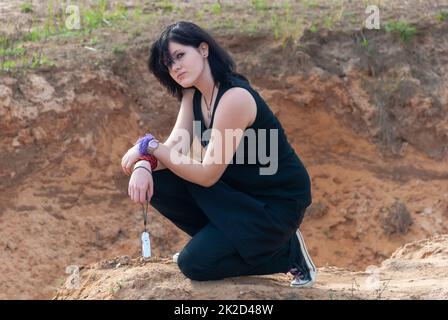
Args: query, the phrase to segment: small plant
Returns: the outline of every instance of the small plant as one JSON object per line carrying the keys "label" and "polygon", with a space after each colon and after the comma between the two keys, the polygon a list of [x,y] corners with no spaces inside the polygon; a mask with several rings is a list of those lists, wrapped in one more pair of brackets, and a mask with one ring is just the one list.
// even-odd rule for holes
{"label": "small plant", "polygon": [[214,3],[211,7],[211,12],[212,10],[213,14],[217,15],[221,14],[222,10],[222,8],[220,4],[221,3]]}
{"label": "small plant", "polygon": [[324,17],[324,23],[323,23],[325,28],[327,29],[331,29],[334,23],[334,20],[332,16],[331,15]]}
{"label": "small plant", "polygon": [[174,11],[175,7],[175,6],[172,2],[168,1],[160,1],[158,2],[157,3],[157,7],[161,8],[164,11],[170,12]]}
{"label": "small plant", "polygon": [[134,29],[132,33],[132,37],[136,38],[137,37],[141,36],[142,33],[141,32],[139,29]]}
{"label": "small plant", "polygon": [[16,64],[16,61],[12,60],[7,60],[0,63],[0,70],[3,71],[10,71],[15,68]]}
{"label": "small plant", "polygon": [[25,48],[21,47],[2,48],[0,46],[0,57],[7,57],[20,56],[24,54],[25,52]]}
{"label": "small plant", "polygon": [[28,2],[26,2],[22,4],[21,3],[20,8],[22,13],[29,13],[33,12],[33,8],[32,3]]}
{"label": "small plant", "polygon": [[123,285],[121,281],[119,281],[115,283],[109,290],[109,292],[113,295],[115,295],[118,291],[122,289]]}
{"label": "small plant", "polygon": [[285,11],[290,11],[291,9],[291,5],[289,0],[287,0],[283,2],[281,6],[282,6]]}
{"label": "small plant", "polygon": [[155,19],[156,15],[155,13],[145,13],[144,15],[143,13],[142,21],[143,23],[148,24],[150,23]]}
{"label": "small plant", "polygon": [[226,29],[234,29],[235,27],[235,22],[233,18],[234,17],[230,15],[226,18],[225,23],[225,25]]}
{"label": "small plant", "polygon": [[79,33],[78,32],[65,29],[58,34],[58,37],[62,39],[67,38],[75,37],[79,35]]}
{"label": "small plant", "polygon": [[349,19],[351,25],[359,25],[360,22],[358,21],[358,17],[357,15],[352,13],[353,14],[347,14],[347,18]]}
{"label": "small plant", "polygon": [[87,28],[91,29],[95,29],[99,27],[99,26],[103,24],[103,16],[101,12],[93,10],[86,10],[82,16],[83,20],[83,25],[87,26]]}
{"label": "small plant", "polygon": [[91,38],[88,44],[91,46],[93,46],[97,44],[98,42],[98,41],[97,37],[93,37],[92,40]]}
{"label": "small plant", "polygon": [[20,66],[20,62],[26,54],[26,50],[21,44],[21,42],[11,38],[0,36],[0,71],[11,71],[19,66]]}
{"label": "small plant", "polygon": [[127,19],[128,17],[128,12],[127,8],[123,5],[119,3],[120,4],[117,4],[114,12],[113,15],[114,16],[118,19]]}
{"label": "small plant", "polygon": [[318,29],[317,25],[313,23],[310,28],[310,31],[314,33],[315,33],[319,30]]}
{"label": "small plant", "polygon": [[437,13],[436,18],[439,22],[445,22],[443,21],[448,20],[448,11],[441,11]]}
{"label": "small plant", "polygon": [[403,21],[395,21],[393,22],[388,22],[385,27],[386,28],[386,32],[398,32],[402,41],[405,42],[409,42],[416,33],[417,31],[416,27],[412,26],[408,23]]}
{"label": "small plant", "polygon": [[293,15],[291,14],[289,2],[287,2],[283,7],[285,15],[280,16],[275,13],[271,14],[271,27],[270,27],[274,34],[274,40],[282,40],[282,47],[285,47],[289,41],[296,42],[299,38],[303,32],[303,21],[301,16],[298,16],[293,19]]}
{"label": "small plant", "polygon": [[247,30],[249,33],[253,33],[257,32],[258,28],[258,24],[257,21],[253,20],[254,21],[251,21],[246,24],[247,28]]}
{"label": "small plant", "polygon": [[277,14],[274,13],[271,17],[271,20],[272,26],[274,33],[274,39],[277,40],[279,38],[280,34],[280,29],[279,20]]}
{"label": "small plant", "polygon": [[34,52],[31,61],[31,65],[29,66],[33,69],[43,66],[55,66],[55,63],[49,59],[46,55],[42,54],[39,50],[39,52]]}
{"label": "small plant", "polygon": [[40,65],[43,66],[49,66],[51,67],[56,65],[55,62],[52,61],[48,56],[44,55],[41,56]]}
{"label": "small plant", "polygon": [[204,13],[205,15],[204,9],[201,8],[201,9],[196,12],[196,17],[198,20],[202,20],[204,17]]}
{"label": "small plant", "polygon": [[11,41],[11,39],[9,37],[0,35],[0,47],[4,47],[4,48],[8,47]]}
{"label": "small plant", "polygon": [[138,23],[142,22],[141,21],[142,16],[143,12],[143,10],[141,6],[139,5],[137,6],[136,6],[133,12],[133,17],[134,21],[136,21]]}
{"label": "small plant", "polygon": [[54,23],[54,13],[53,2],[49,2],[47,9],[47,16],[45,20],[44,27],[44,38],[46,38],[55,33],[56,31],[56,27]]}
{"label": "small plant", "polygon": [[335,1],[333,4],[331,9],[331,13],[329,15],[330,18],[328,23],[332,23],[326,28],[330,29],[332,28],[334,24],[340,22],[342,18],[346,15],[347,15],[347,12],[345,12],[345,9],[343,1]]}
{"label": "small plant", "polygon": [[[107,11],[107,1],[101,0],[97,5],[87,9],[83,10],[82,16],[83,20],[83,24],[86,26],[86,30],[89,34],[93,29],[99,28],[103,26],[110,26],[112,22],[122,20],[126,20],[128,17],[128,11],[126,7],[119,3],[116,5],[114,11],[110,12]],[[139,17],[138,9],[137,11],[137,16]]]}
{"label": "small plant", "polygon": [[309,7],[309,9],[313,9],[318,8],[318,4],[314,1],[305,1],[305,6],[308,10]]}
{"label": "small plant", "polygon": [[291,17],[291,6],[289,1],[285,1],[282,6],[283,6],[284,11],[287,18]]}
{"label": "small plant", "polygon": [[357,283],[356,278],[353,278],[352,281],[352,288],[350,289],[351,293],[351,299],[353,300],[355,297],[355,292],[358,291],[359,291],[360,285]]}
{"label": "small plant", "polygon": [[363,39],[361,43],[361,46],[367,49],[369,46],[369,41],[367,39]]}
{"label": "small plant", "polygon": [[261,11],[269,9],[268,8],[267,1],[265,0],[252,0],[252,4],[255,8],[257,11]]}
{"label": "small plant", "polygon": [[40,40],[42,32],[38,29],[34,29],[26,34],[24,38],[25,41],[29,41],[36,42]]}
{"label": "small plant", "polygon": [[376,295],[375,299],[378,300],[380,300],[382,297],[383,292],[386,290],[391,280],[390,278],[388,281],[382,284],[382,287],[381,287],[376,290],[375,291]]}
{"label": "small plant", "polygon": [[113,53],[116,54],[121,54],[125,52],[125,46],[123,45],[115,45],[113,48]]}

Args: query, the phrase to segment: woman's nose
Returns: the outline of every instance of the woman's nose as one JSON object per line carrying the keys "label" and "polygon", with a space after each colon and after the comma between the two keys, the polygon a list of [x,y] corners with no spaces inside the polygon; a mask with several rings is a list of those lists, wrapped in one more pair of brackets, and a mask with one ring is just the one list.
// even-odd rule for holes
{"label": "woman's nose", "polygon": [[176,62],[174,64],[173,70],[174,69],[176,73],[181,70],[181,64]]}
{"label": "woman's nose", "polygon": [[177,63],[180,61],[174,60],[173,59],[171,66],[172,70],[174,71],[178,71],[180,68],[180,63]]}

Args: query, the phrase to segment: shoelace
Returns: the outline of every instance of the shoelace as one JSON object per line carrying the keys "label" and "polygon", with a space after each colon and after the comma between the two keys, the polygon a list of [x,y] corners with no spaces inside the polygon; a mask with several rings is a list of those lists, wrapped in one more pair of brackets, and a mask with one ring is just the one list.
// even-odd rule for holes
{"label": "shoelace", "polygon": [[289,270],[289,274],[290,272],[293,276],[295,281],[296,280],[303,280],[305,279],[305,275],[296,268],[292,268]]}

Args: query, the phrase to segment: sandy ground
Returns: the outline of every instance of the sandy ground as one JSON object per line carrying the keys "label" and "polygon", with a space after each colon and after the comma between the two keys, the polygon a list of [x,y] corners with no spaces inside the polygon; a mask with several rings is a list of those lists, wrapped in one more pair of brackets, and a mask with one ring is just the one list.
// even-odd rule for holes
{"label": "sandy ground", "polygon": [[[264,31],[252,34],[228,30],[224,27],[209,23],[219,40],[234,56],[240,70],[267,101],[283,125],[291,143],[309,171],[312,179],[313,205],[308,209],[301,228],[312,255],[321,272],[316,288],[302,292],[287,287],[288,275],[260,277],[267,293],[279,288],[271,297],[300,297],[311,292],[310,298],[353,297],[354,276],[361,287],[371,273],[363,271],[370,265],[379,265],[401,246],[414,241],[448,233],[448,147],[448,58],[447,24],[434,22],[434,13],[443,3],[416,2],[408,8],[397,1],[400,16],[422,22],[414,41],[405,45],[393,34],[364,31],[363,35],[352,28],[315,32],[305,31],[299,44],[289,44],[285,47]],[[111,261],[113,268],[84,268],[102,280],[104,270],[121,282],[126,270],[143,279],[139,286],[148,289],[127,295],[118,290],[119,297],[126,298],[160,294],[160,298],[180,293],[170,287],[180,285],[186,297],[209,293],[214,298],[208,285],[196,284],[182,277],[169,258],[190,239],[152,208],[150,214],[150,223],[156,260],[140,264],[141,207],[127,197],[128,177],[124,176],[120,167],[120,159],[137,137],[149,131],[163,139],[167,137],[176,119],[178,104],[162,90],[146,69],[147,48],[160,26],[148,25],[141,29],[139,37],[124,31],[103,29],[94,34],[98,41],[95,53],[84,46],[90,39],[55,39],[42,43],[27,43],[26,48],[40,47],[58,63],[57,67],[32,70],[27,73],[2,73],[0,77],[0,240],[0,298],[40,299],[53,297],[67,277],[66,267],[70,265],[89,266],[99,261]],[[433,294],[432,285],[439,288],[434,297],[442,298],[444,285],[438,263],[419,264],[417,269],[406,267],[415,262],[412,258],[398,274],[408,281],[402,295],[398,294],[400,283],[391,281],[388,288],[398,285],[395,297],[412,298],[412,279],[432,275],[421,283],[422,291],[416,297],[428,298]],[[234,280],[223,281],[230,296],[237,297],[240,291],[250,299],[258,294],[259,279],[245,278],[251,288],[233,291]],[[93,297],[94,286],[104,291],[104,298],[115,283],[104,280],[89,283],[77,297]],[[15,13],[26,21],[11,1],[2,3],[2,12]],[[163,283],[152,277],[152,271],[162,275],[166,271],[175,281]],[[368,37],[372,52],[364,50],[359,43],[362,36]],[[375,298],[375,292],[359,289],[358,298]],[[393,266],[382,264],[381,275],[392,277]],[[127,262],[115,270],[117,256],[128,256]],[[123,53],[111,53],[118,42],[126,44]],[[145,281],[166,289],[155,292],[150,290]],[[163,23],[173,18],[166,11],[161,17]],[[45,7],[37,6],[37,15],[45,15]],[[241,9],[241,16],[245,18],[254,12]],[[324,12],[325,6],[312,10]],[[3,14],[0,24],[7,23]],[[385,289],[381,297],[388,297]]]}
{"label": "sandy ground", "polygon": [[[411,243],[400,248],[379,266],[370,266],[363,272],[351,272],[345,269],[333,267],[323,267],[318,269],[318,280],[312,288],[298,289],[289,286],[290,275],[279,274],[230,278],[218,281],[197,282],[184,277],[175,263],[167,259],[156,258],[146,262],[124,256],[111,260],[107,260],[82,269],[79,280],[70,277],[53,299],[218,299],[231,299],[284,299],[291,300],[314,299],[327,300],[338,299],[385,299],[389,300],[402,299],[448,299],[448,236],[445,235]],[[79,285],[79,289],[74,288]]]}

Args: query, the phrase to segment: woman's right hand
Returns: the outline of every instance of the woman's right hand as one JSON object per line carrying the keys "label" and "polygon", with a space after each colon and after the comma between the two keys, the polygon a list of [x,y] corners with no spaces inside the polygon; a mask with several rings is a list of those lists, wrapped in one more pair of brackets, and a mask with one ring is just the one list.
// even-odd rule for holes
{"label": "woman's right hand", "polygon": [[150,202],[153,194],[153,181],[152,174],[146,170],[138,167],[142,166],[146,168],[151,171],[150,162],[143,160],[137,162],[132,173],[129,183],[128,190],[128,194],[134,202],[144,204],[146,204],[146,201]]}

